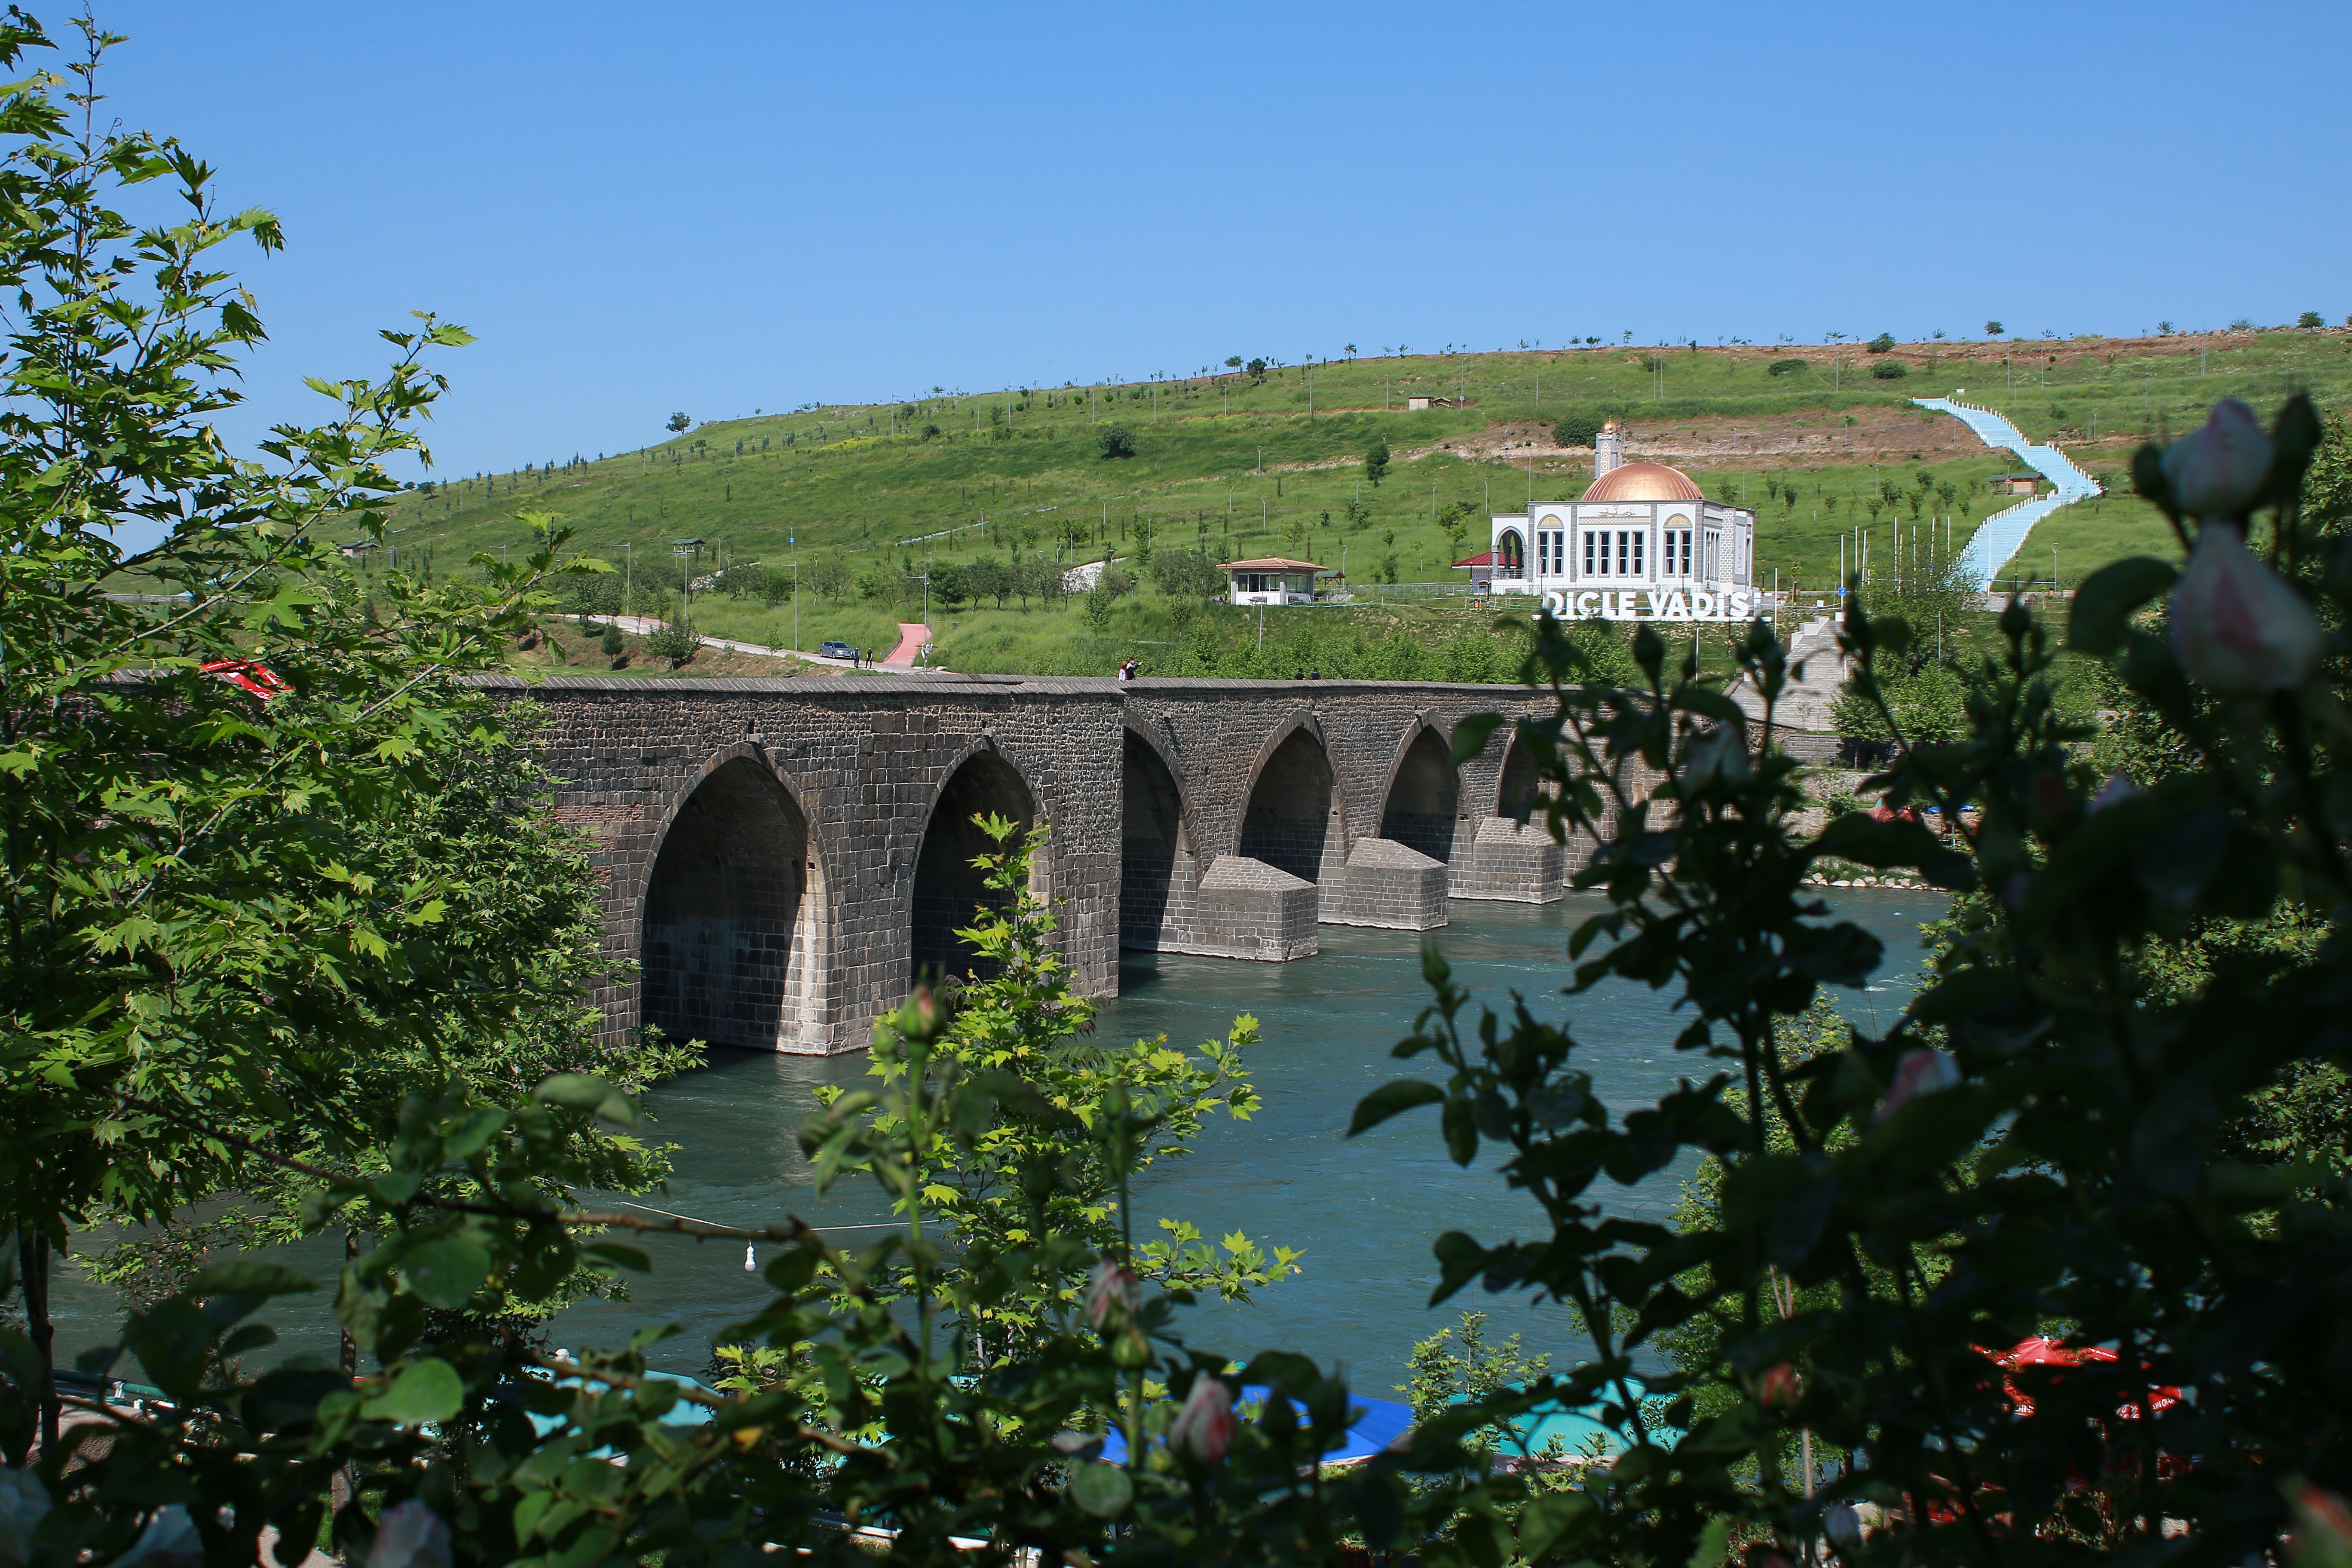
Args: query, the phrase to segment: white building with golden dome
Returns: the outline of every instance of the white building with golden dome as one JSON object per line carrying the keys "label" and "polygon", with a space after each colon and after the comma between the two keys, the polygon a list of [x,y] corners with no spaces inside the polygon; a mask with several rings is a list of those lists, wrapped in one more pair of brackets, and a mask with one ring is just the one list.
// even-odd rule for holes
{"label": "white building with golden dome", "polygon": [[1567,618],[1746,621],[1759,606],[1753,576],[1754,512],[1708,500],[1686,474],[1661,463],[1623,460],[1623,429],[1612,419],[1596,438],[1595,479],[1577,501],[1538,503],[1527,513],[1492,517],[1492,551],[1485,562],[1464,563],[1487,569],[1490,592],[1537,595],[1555,616]]}

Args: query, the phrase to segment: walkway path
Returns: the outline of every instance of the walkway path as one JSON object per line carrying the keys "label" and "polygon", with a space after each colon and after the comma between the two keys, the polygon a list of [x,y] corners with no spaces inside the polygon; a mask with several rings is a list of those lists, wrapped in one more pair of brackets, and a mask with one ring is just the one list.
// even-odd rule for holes
{"label": "walkway path", "polygon": [[1957,416],[1990,447],[2006,447],[2056,487],[2054,494],[2022,502],[1988,518],[1972,534],[1961,558],[1981,589],[1989,589],[1996,574],[2019,552],[2034,524],[2063,506],[2101,494],[2101,488],[2054,446],[2032,446],[2008,419],[1991,411],[1946,398],[1913,398],[1915,405]]}
{"label": "walkway path", "polygon": [[897,647],[880,661],[883,666],[912,667],[926,644],[931,640],[930,629],[924,624],[899,623],[900,640]]}

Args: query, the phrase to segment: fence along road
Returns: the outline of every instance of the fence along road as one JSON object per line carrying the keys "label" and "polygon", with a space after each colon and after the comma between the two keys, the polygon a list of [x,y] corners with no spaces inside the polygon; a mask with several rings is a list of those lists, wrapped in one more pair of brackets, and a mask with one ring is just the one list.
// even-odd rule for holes
{"label": "fence along road", "polygon": [[1915,405],[1956,416],[1990,447],[2006,447],[2055,487],[2054,494],[2024,501],[1988,518],[1972,534],[1961,557],[1979,589],[1990,589],[1999,570],[2021,550],[2032,526],[2062,507],[2102,494],[2101,487],[2054,446],[2031,445],[2011,421],[1990,410],[1945,398],[1913,398]]}

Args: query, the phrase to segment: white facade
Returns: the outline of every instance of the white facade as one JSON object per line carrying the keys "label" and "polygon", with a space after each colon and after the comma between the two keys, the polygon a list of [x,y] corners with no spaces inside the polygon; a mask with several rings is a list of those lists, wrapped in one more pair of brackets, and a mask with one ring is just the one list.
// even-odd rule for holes
{"label": "white facade", "polygon": [[1492,593],[1537,595],[1560,618],[1746,620],[1759,603],[1753,584],[1754,512],[1702,500],[1605,500],[1538,504],[1529,512],[1492,518]]}

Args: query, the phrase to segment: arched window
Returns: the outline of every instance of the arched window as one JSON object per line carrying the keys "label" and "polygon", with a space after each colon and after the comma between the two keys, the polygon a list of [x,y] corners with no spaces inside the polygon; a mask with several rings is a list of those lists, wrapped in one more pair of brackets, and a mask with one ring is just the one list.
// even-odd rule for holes
{"label": "arched window", "polygon": [[1521,534],[1515,529],[1507,529],[1500,534],[1498,572],[1504,575],[1517,576],[1524,574],[1524,547]]}

